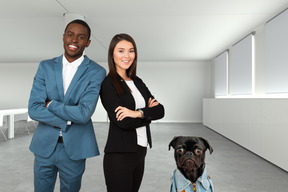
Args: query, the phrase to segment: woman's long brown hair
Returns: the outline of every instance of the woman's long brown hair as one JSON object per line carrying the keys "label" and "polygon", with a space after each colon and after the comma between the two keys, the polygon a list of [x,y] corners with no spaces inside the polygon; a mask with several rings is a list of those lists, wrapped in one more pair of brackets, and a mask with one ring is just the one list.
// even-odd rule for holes
{"label": "woman's long brown hair", "polygon": [[114,88],[117,95],[121,95],[123,92],[123,87],[121,81],[123,81],[123,80],[120,75],[118,75],[113,57],[113,53],[116,46],[120,41],[125,40],[131,43],[132,43],[133,47],[134,47],[135,57],[133,62],[131,66],[126,70],[127,76],[133,80],[136,78],[137,58],[137,51],[136,44],[134,40],[131,36],[127,34],[121,33],[122,34],[118,34],[113,37],[110,43],[108,53],[108,61],[109,71],[108,75],[111,77]]}

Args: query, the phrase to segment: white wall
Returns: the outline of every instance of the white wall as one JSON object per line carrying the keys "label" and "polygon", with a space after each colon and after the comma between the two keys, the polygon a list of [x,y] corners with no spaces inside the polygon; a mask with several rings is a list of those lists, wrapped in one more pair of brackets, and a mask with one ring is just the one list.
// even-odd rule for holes
{"label": "white wall", "polygon": [[[138,67],[137,72],[138,76],[142,78],[150,90],[165,107],[165,117],[159,121],[168,122],[202,122],[202,99],[205,97],[211,97],[211,63],[208,61],[193,61],[191,62],[138,62]],[[0,94],[0,109],[21,108],[27,107],[32,84],[38,65],[39,64],[20,63],[10,64],[0,63],[0,76],[1,88],[2,90]],[[107,121],[107,116],[99,98],[96,110],[91,120],[99,122]],[[98,63],[103,66],[107,71],[107,63]]]}
{"label": "white wall", "polygon": [[288,136],[288,98],[286,94],[278,95],[269,95],[265,94],[265,28],[265,23],[254,30],[256,31],[255,38],[255,95],[252,95],[251,98],[241,98],[229,95],[227,98],[207,98],[203,100],[203,124],[235,142],[287,171],[288,171],[288,154],[283,152],[283,147],[288,145],[287,134]]}
{"label": "white wall", "polygon": [[37,70],[38,64],[30,63],[0,63],[0,85],[1,89],[0,96],[0,109],[27,108],[29,96],[33,81],[34,76]]}
{"label": "white wall", "polygon": [[237,98],[213,99],[203,99],[203,124],[253,152],[276,165],[287,171],[288,171],[288,153],[285,152],[288,145],[288,141],[287,137],[288,133],[288,99],[256,98],[251,98],[241,99]]}
{"label": "white wall", "polygon": [[206,61],[192,62],[139,62],[138,67],[138,76],[144,81],[146,85],[152,93],[165,107],[165,117],[159,121],[166,122],[202,122],[202,99],[211,96],[211,63]]}

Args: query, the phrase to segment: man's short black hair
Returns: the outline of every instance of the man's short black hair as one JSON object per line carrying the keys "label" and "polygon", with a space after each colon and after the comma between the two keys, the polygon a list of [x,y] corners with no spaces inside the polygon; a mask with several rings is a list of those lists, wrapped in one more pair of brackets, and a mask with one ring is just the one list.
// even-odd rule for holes
{"label": "man's short black hair", "polygon": [[91,30],[89,26],[85,21],[79,19],[75,19],[77,20],[74,20],[67,24],[67,25],[64,32],[66,32],[67,29],[69,25],[75,23],[80,24],[87,28],[88,32],[88,40],[90,40],[91,32]]}

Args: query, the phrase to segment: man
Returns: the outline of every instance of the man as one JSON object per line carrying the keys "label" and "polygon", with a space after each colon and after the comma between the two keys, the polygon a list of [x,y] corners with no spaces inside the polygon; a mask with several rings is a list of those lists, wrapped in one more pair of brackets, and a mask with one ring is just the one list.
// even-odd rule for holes
{"label": "man", "polygon": [[57,175],[59,173],[61,192],[80,192],[82,176],[85,170],[85,166],[86,158],[99,155],[99,152],[92,123],[91,118],[96,106],[102,81],[106,75],[106,70],[83,54],[85,48],[89,46],[90,42],[90,28],[87,23],[81,20],[74,20],[68,24],[63,35],[64,54],[58,57],[40,62],[33,84],[29,101],[28,112],[30,117],[39,122],[32,139],[30,149],[35,154],[34,167],[34,186],[35,192],[53,192]]}

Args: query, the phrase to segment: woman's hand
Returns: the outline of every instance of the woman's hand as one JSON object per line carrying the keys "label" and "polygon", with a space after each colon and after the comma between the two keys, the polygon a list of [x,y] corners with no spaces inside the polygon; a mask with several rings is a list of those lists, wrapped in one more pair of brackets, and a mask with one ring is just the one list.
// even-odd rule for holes
{"label": "woman's hand", "polygon": [[148,103],[148,107],[151,108],[158,105],[160,103],[156,101],[156,99],[149,98]]}
{"label": "woman's hand", "polygon": [[[119,106],[115,109],[116,115],[117,122],[118,121],[120,121],[127,117],[136,118],[142,118],[142,113],[139,111],[137,111],[131,110],[125,107]],[[156,99],[149,98],[148,103],[148,107],[151,108],[158,105],[159,104],[156,100]]]}
{"label": "woman's hand", "polygon": [[142,113],[140,111],[136,111],[128,109],[128,108],[120,106],[119,106],[115,109],[116,115],[117,122],[118,121],[120,121],[127,117],[136,118],[140,118],[142,117]]}

